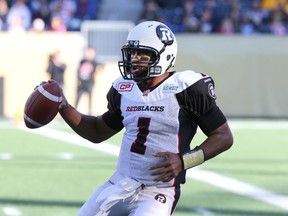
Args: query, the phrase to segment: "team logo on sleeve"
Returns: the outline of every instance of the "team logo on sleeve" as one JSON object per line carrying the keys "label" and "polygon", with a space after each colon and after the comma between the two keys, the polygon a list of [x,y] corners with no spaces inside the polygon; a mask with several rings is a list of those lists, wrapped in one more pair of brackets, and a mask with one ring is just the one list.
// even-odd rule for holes
{"label": "team logo on sleeve", "polygon": [[118,83],[118,91],[121,92],[131,91],[133,87],[134,83],[130,82],[122,82]]}
{"label": "team logo on sleeve", "polygon": [[209,94],[212,98],[216,99],[216,96],[213,84],[211,83],[209,83],[208,86],[208,90]]}

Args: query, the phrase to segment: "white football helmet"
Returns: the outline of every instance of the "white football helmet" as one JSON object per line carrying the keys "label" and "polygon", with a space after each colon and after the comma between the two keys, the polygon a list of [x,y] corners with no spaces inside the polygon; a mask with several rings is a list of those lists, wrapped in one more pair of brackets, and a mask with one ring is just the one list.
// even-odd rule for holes
{"label": "white football helmet", "polygon": [[[156,77],[162,74],[170,68],[174,66],[176,58],[177,52],[177,42],[175,37],[172,31],[164,24],[159,22],[153,21],[146,21],[137,25],[132,29],[127,38],[127,43],[121,48],[123,60],[118,62],[120,72],[124,79],[140,81],[153,77]],[[131,60],[131,54],[136,51],[142,53],[149,53],[150,57],[149,63],[146,62],[146,68],[145,72],[142,72],[140,76],[135,74],[130,71],[133,68],[141,67],[143,70],[143,66],[139,66],[139,62],[135,65]]]}

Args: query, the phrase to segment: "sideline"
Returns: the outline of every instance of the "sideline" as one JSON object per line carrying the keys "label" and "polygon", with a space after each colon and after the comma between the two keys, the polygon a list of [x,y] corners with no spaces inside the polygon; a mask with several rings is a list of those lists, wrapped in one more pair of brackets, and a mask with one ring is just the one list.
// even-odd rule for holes
{"label": "sideline", "polygon": [[[192,170],[188,170],[187,177],[203,182],[236,194],[247,197],[267,203],[281,208],[288,211],[288,196],[284,195],[277,194],[272,192],[247,183],[206,170],[197,167]],[[79,136],[74,134],[70,134],[62,131],[52,129],[47,127],[39,128],[35,130],[28,129],[24,127],[18,127],[28,132],[29,132],[49,137],[50,138],[60,140],[67,143],[100,151],[116,156],[118,156],[120,148],[118,146],[108,143],[104,142],[100,145],[94,145],[90,142],[84,139]],[[102,144],[105,143],[105,145]]]}

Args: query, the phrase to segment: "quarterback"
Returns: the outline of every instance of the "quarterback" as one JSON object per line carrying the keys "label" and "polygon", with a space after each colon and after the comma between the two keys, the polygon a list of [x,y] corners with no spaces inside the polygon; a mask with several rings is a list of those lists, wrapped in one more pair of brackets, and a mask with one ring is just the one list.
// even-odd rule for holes
{"label": "quarterback", "polygon": [[[135,26],[128,35],[127,42],[122,48],[122,59],[118,64],[121,76],[114,81],[107,95],[108,105],[108,111],[99,116],[86,115],[79,112],[69,104],[63,95],[64,100],[59,107],[60,115],[76,133],[94,143],[100,143],[124,129],[124,133],[116,170],[107,181],[96,190],[81,208],[78,215],[82,216],[168,216],[173,214],[180,196],[180,186],[185,183],[185,176],[186,170],[199,165],[208,160],[229,149],[233,142],[233,137],[225,116],[216,104],[216,96],[214,90],[214,82],[211,76],[189,70],[178,72],[172,71],[177,55],[177,42],[174,34],[165,24],[154,21],[146,21]],[[191,146],[191,142],[196,132],[197,128],[201,129],[207,137],[204,141],[196,146]]]}

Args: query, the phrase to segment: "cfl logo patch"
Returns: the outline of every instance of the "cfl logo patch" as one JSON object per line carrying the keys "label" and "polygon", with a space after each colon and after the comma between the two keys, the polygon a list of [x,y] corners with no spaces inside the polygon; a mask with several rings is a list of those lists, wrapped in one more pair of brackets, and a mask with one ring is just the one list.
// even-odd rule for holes
{"label": "cfl logo patch", "polygon": [[161,194],[157,194],[155,197],[155,200],[159,202],[164,204],[165,202],[166,204],[166,199],[165,195]]}
{"label": "cfl logo patch", "polygon": [[130,82],[120,82],[118,85],[118,91],[120,92],[131,91],[133,87],[134,83]]}

